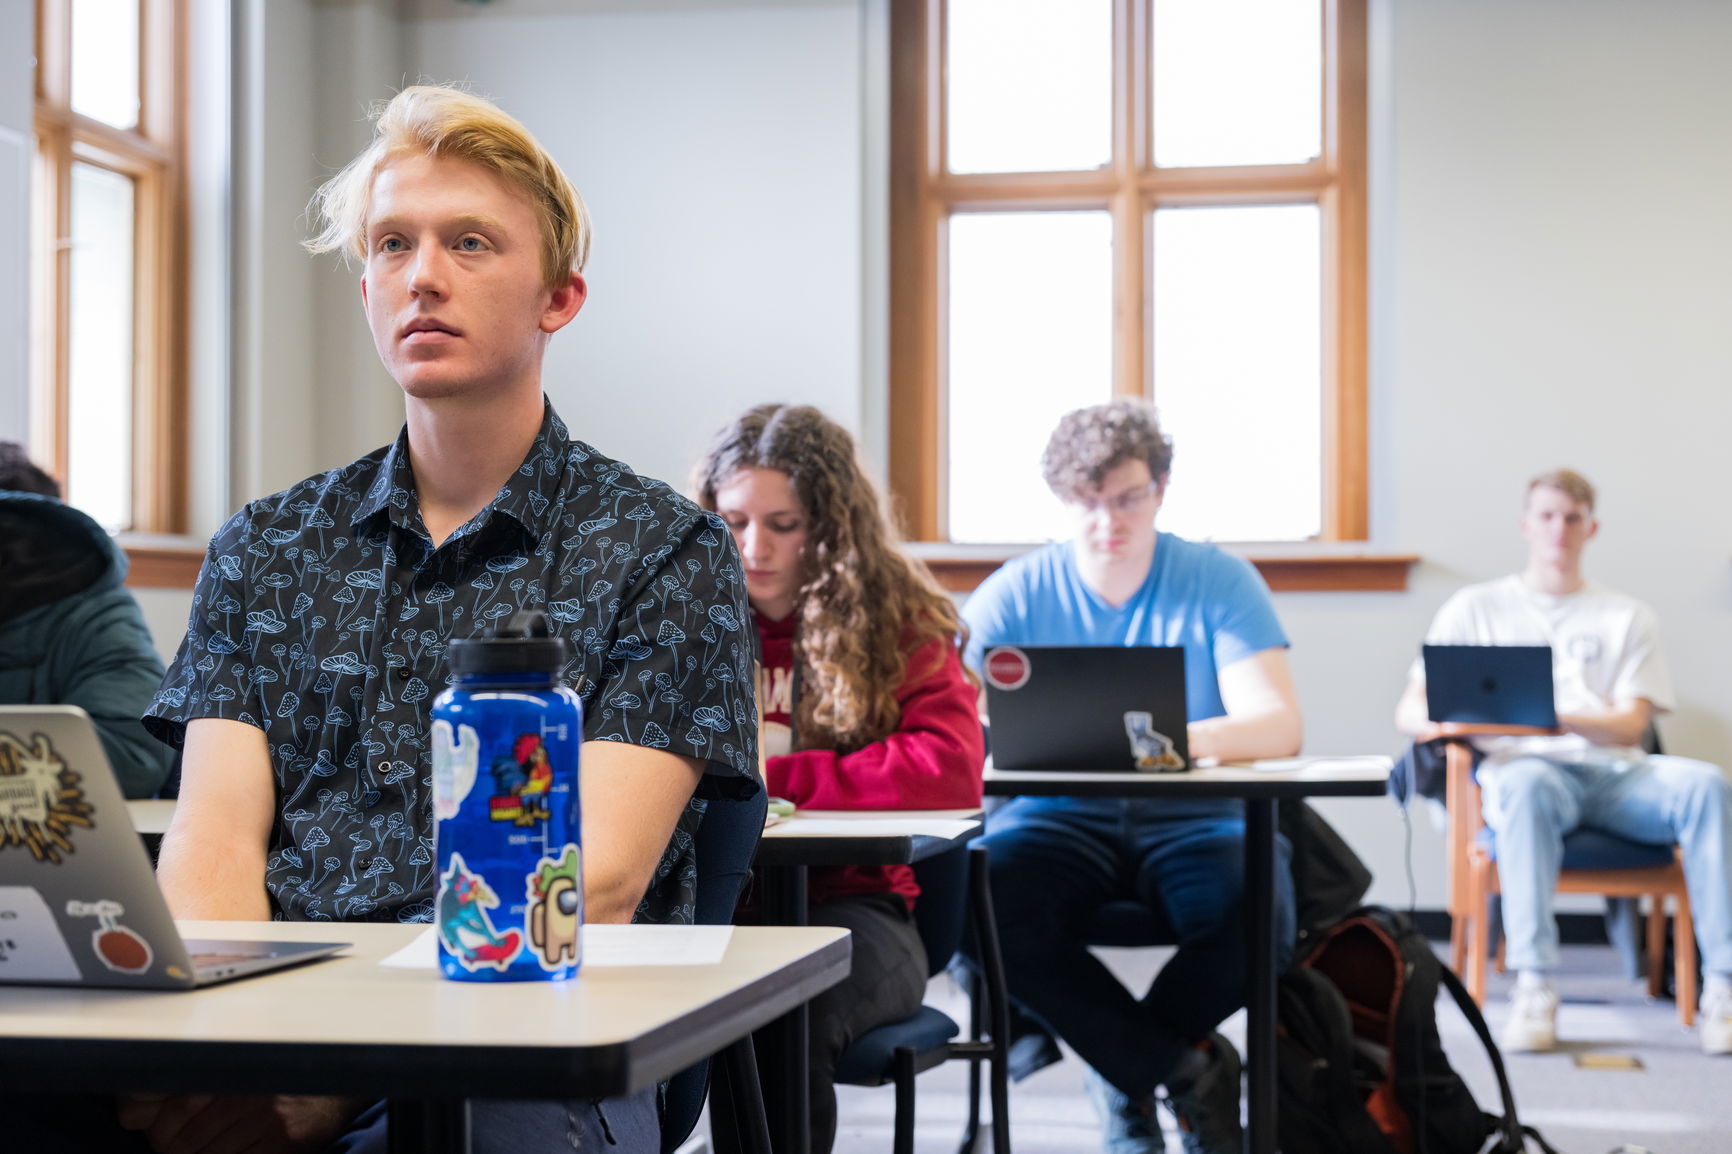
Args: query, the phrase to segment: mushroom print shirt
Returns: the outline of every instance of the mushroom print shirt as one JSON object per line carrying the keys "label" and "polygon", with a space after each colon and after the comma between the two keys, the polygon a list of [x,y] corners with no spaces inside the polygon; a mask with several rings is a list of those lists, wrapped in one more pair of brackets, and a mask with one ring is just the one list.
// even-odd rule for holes
{"label": "mushroom print shirt", "polygon": [[429,921],[434,889],[428,712],[446,681],[445,645],[523,609],[544,609],[572,646],[573,659],[560,675],[584,700],[586,741],[622,741],[707,762],[700,787],[677,824],[636,920],[691,922],[695,879],[692,839],[709,796],[748,796],[757,789],[752,671],[756,644],[732,536],[715,516],[573,438],[549,405],[536,441],[518,470],[487,507],[434,548],[419,513],[405,429],[391,446],[242,508],[211,540],[194,593],[187,634],[144,720],[161,739],[179,745],[189,720],[222,717],[264,732],[275,781],[277,813],[269,838],[265,882],[277,919]]}

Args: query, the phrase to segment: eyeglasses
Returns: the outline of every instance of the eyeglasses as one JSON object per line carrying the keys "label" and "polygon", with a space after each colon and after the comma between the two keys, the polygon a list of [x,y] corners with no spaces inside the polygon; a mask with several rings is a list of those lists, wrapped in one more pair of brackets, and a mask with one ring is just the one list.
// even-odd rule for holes
{"label": "eyeglasses", "polygon": [[1151,499],[1157,490],[1157,482],[1152,481],[1109,498],[1078,498],[1070,503],[1081,515],[1092,517],[1104,511],[1114,514],[1127,514],[1134,513]]}

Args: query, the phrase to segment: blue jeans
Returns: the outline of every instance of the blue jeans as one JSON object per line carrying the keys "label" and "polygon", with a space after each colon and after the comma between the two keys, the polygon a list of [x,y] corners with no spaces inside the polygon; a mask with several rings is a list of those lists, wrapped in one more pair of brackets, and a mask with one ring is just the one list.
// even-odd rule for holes
{"label": "blue jeans", "polygon": [[[1175,804],[1142,800],[1021,797],[995,811],[986,822],[992,892],[1011,995],[1044,1021],[1102,1076],[1132,1098],[1146,1097],[1168,1077],[1184,1052],[1245,1004],[1249,973],[1244,906],[1244,821],[1237,802],[1174,814]],[[1180,947],[1140,999],[1120,984],[1085,945],[1084,929],[1101,906],[1130,899],[1150,907],[1163,938]],[[1294,939],[1294,904],[1286,841],[1278,838],[1277,938],[1284,965]]]}
{"label": "blue jeans", "polygon": [[1508,965],[1517,970],[1555,969],[1559,955],[1553,898],[1561,863],[1563,837],[1580,826],[1593,827],[1637,842],[1680,845],[1696,933],[1707,972],[1732,975],[1732,785],[1717,766],[1691,759],[1657,754],[1622,770],[1611,766],[1525,757],[1479,769],[1485,820],[1495,832]]}

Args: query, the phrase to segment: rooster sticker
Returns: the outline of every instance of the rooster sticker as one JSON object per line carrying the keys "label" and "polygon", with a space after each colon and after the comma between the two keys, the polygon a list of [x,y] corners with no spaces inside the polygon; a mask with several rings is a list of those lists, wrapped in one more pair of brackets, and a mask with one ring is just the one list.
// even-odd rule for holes
{"label": "rooster sticker", "polygon": [[495,793],[489,800],[489,817],[496,822],[509,821],[522,828],[547,821],[549,815],[547,796],[553,781],[552,765],[544,742],[537,733],[523,733],[514,741],[511,753],[498,755],[493,761],[489,770],[495,780]]}

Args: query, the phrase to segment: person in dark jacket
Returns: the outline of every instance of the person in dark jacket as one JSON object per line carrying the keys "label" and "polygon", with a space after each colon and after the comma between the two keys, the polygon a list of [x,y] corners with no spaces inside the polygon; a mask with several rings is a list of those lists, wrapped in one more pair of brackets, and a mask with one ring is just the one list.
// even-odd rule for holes
{"label": "person in dark jacket", "polygon": [[165,672],[137,602],[123,586],[128,561],[112,539],[91,517],[60,502],[58,484],[30,461],[19,444],[0,441],[0,704],[66,704],[80,706],[92,717],[113,770],[127,798],[155,796],[168,775],[174,751],[148,734],[140,719]]}

